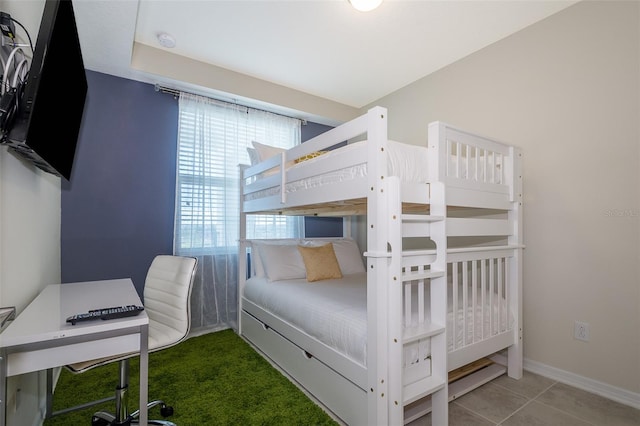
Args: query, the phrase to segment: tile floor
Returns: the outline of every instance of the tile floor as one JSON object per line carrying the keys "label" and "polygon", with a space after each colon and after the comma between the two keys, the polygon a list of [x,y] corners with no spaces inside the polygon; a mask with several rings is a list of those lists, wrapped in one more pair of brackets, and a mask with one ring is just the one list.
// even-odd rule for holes
{"label": "tile floor", "polygon": [[[451,402],[449,406],[449,426],[621,426],[640,426],[640,410],[616,402],[526,371],[521,380],[515,380],[504,375]],[[431,420],[429,415],[410,423],[411,426],[431,426]]]}

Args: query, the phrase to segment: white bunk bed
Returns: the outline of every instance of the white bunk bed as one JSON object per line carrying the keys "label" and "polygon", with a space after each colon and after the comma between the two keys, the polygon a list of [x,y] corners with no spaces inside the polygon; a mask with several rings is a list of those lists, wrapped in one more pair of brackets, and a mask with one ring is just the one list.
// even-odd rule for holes
{"label": "white bunk bed", "polygon": [[[521,154],[519,149],[436,122],[429,125],[427,148],[402,145],[387,139],[387,110],[377,106],[364,115],[331,130],[311,140],[250,167],[241,166],[241,210],[239,276],[239,333],[346,424],[403,424],[432,410],[432,424],[447,425],[449,400],[473,385],[462,384],[459,391],[448,388],[447,372],[506,349],[508,375],[519,379],[522,374],[522,195]],[[272,280],[259,275],[247,280],[247,251],[269,242],[246,240],[246,217],[251,214],[274,214],[350,216],[366,216],[366,272],[344,275],[344,280],[366,283],[342,285],[330,280],[317,283]],[[352,285],[361,295],[360,323],[364,322],[365,348],[360,359],[307,330],[304,325],[257,300],[255,289],[262,288],[277,301],[276,288],[282,285],[286,294],[296,288],[304,291],[331,286],[342,289]],[[367,139],[296,164],[294,160],[325,151],[342,142],[363,137]],[[492,368],[479,374],[483,383],[505,371]],[[272,244],[318,245],[326,242],[289,240]],[[309,306],[312,295],[294,295]],[[351,227],[346,219],[345,237],[349,237]],[[346,240],[330,240],[340,247]],[[335,292],[341,302],[350,298],[343,296]],[[456,247],[448,247],[448,242],[457,241]]]}

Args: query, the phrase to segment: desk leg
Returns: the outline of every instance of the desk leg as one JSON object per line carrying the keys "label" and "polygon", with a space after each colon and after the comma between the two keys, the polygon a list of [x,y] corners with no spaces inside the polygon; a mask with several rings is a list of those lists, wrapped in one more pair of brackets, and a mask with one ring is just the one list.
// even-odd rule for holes
{"label": "desk leg", "polygon": [[5,350],[0,350],[0,426],[6,426],[6,412],[7,382],[7,354]]}
{"label": "desk leg", "polygon": [[45,419],[51,418],[53,411],[53,370],[54,369],[50,368],[46,370],[46,408]]}
{"label": "desk leg", "polygon": [[139,401],[140,412],[139,417],[140,425],[147,425],[148,417],[147,402],[148,404],[148,325],[141,326],[140,339],[140,376],[139,380],[140,384],[140,388],[139,392],[140,396],[140,403]]}

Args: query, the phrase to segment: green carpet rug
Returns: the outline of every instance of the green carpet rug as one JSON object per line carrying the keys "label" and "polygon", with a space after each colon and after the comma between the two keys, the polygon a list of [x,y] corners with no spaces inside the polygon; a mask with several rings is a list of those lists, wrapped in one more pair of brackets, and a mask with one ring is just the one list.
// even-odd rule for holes
{"label": "green carpet rug", "polygon": [[[174,415],[168,418],[180,426],[229,425],[337,425],[329,416],[231,330],[218,332],[191,338],[176,346],[149,355],[149,398],[163,400],[174,408]],[[118,363],[113,363],[76,376],[63,369],[54,394],[54,411],[112,395],[118,379]],[[115,405],[113,401],[83,410],[54,417],[44,422],[45,426],[91,425],[91,414],[102,409],[113,413]],[[130,366],[129,412],[138,408],[139,385],[139,358],[132,358]],[[149,412],[149,419],[161,419],[158,406]]]}

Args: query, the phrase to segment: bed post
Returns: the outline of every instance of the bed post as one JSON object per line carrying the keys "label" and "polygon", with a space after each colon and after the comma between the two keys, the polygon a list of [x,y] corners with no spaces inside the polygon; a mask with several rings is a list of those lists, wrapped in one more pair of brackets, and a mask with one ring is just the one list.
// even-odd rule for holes
{"label": "bed post", "polygon": [[447,274],[448,251],[447,244],[446,219],[447,212],[446,193],[446,185],[441,181],[431,181],[430,186],[430,214],[433,218],[431,225],[431,239],[436,245],[436,258],[431,267],[434,273],[440,271],[443,275],[431,277],[430,288],[431,320],[433,324],[439,323],[445,325],[445,332],[434,335],[431,339],[432,376],[441,380],[442,386],[437,388],[438,383],[433,384],[437,386],[432,394],[432,425],[448,425],[448,360],[448,351],[446,334],[448,285]]}
{"label": "bed post", "polygon": [[351,238],[352,236],[352,217],[350,216],[346,216],[342,218],[343,222],[343,238]]}
{"label": "bed post", "polygon": [[515,247],[513,256],[509,259],[509,280],[511,288],[511,312],[518,312],[515,318],[514,330],[516,334],[516,343],[508,348],[508,358],[507,362],[508,376],[518,380],[522,377],[523,365],[523,270],[522,262],[523,258],[523,219],[522,206],[523,202],[522,169],[522,150],[510,146],[510,154],[512,165],[510,180],[512,209],[508,213],[510,222],[513,227],[513,231],[508,240],[509,245]]}
{"label": "bed post", "polygon": [[242,296],[247,274],[247,262],[246,221],[246,214],[243,209],[244,199],[243,193],[244,185],[244,171],[249,166],[240,164],[239,169],[239,221],[240,219],[239,228],[238,255],[238,289],[237,293],[238,301],[237,320],[238,328],[237,332],[240,336],[242,333],[242,325],[241,321],[242,315]]}
{"label": "bed post", "polygon": [[387,292],[388,316],[388,339],[386,343],[388,350],[388,365],[389,425],[400,424],[404,419],[404,397],[403,392],[404,382],[403,378],[404,342],[404,317],[402,308],[404,283],[403,278],[403,251],[402,242],[403,236],[402,227],[403,223],[400,179],[394,176],[388,176],[385,183],[385,189],[387,193],[388,211],[386,218],[389,238],[390,257],[388,264]]}
{"label": "bed post", "polygon": [[447,175],[447,151],[446,128],[446,124],[439,122],[433,122],[428,125],[428,139],[427,143],[428,153],[428,160],[429,182],[442,182],[446,185]]}
{"label": "bed post", "polygon": [[367,240],[367,347],[367,386],[368,424],[389,424],[388,397],[388,370],[387,333],[388,316],[387,305],[387,278],[388,261],[387,244],[389,240],[386,223],[387,209],[384,190],[384,178],[386,174],[387,110],[381,107],[375,107],[367,112],[367,149],[368,165]]}

